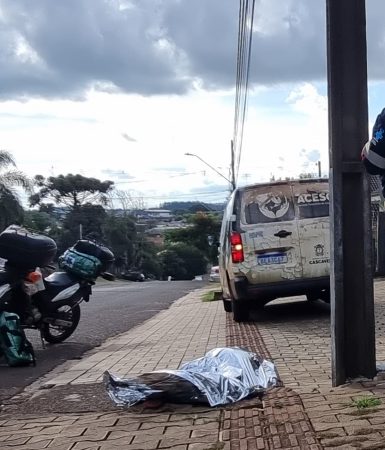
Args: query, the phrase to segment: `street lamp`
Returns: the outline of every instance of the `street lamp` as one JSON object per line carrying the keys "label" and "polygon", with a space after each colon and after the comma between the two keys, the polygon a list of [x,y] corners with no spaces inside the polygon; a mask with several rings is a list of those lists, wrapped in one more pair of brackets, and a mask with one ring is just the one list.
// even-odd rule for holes
{"label": "street lamp", "polygon": [[183,153],[187,156],[192,156],[197,158],[206,165],[223,178],[231,185],[233,190],[235,189],[235,187],[233,183],[226,177],[212,166],[201,158],[200,156],[195,154],[189,153]]}

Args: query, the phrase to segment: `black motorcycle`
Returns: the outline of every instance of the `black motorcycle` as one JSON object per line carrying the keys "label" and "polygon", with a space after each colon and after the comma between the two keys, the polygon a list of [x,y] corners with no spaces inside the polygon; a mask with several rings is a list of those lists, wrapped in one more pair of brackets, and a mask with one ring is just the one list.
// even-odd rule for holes
{"label": "black motorcycle", "polygon": [[[0,311],[14,312],[19,315],[23,327],[40,330],[42,339],[50,343],[59,343],[70,337],[77,327],[80,319],[80,303],[89,301],[96,278],[100,276],[111,281],[115,278],[105,270],[114,259],[114,255],[109,249],[93,242],[84,240],[79,241],[59,258],[59,264],[63,271],[50,273],[47,277],[43,275],[48,266],[47,261],[52,258],[53,250],[52,240],[44,236],[31,234],[19,228],[13,229],[0,233],[0,257],[7,259],[4,270],[0,272]],[[20,242],[24,243],[24,256],[19,248],[19,253],[11,254],[8,248],[20,246]],[[42,256],[42,252],[37,256],[37,247],[51,250],[44,253],[50,257]],[[32,260],[41,264],[33,264],[34,269],[26,268],[32,264]],[[5,240],[12,245],[3,245]],[[44,267],[41,271],[35,267]]]}

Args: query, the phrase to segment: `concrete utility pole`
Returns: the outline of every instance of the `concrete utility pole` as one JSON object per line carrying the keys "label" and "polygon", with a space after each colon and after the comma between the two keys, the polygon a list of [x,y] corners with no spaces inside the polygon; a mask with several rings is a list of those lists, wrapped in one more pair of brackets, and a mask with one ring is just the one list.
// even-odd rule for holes
{"label": "concrete utility pole", "polygon": [[332,355],[332,377],[333,387],[342,384],[348,379],[360,376],[371,378],[376,374],[375,355],[375,336],[372,267],[372,249],[371,226],[370,193],[368,179],[360,160],[360,152],[368,137],[367,68],[365,0],[326,0],[327,8],[327,37],[330,169],[331,203],[330,217],[331,227],[331,308]]}

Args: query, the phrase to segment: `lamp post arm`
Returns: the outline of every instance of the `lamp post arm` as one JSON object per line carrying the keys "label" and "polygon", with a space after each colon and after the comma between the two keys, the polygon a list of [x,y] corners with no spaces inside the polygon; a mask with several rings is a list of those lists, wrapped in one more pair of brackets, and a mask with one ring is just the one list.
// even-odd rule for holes
{"label": "lamp post arm", "polygon": [[212,166],[201,158],[201,157],[195,154],[189,153],[185,153],[185,155],[192,156],[194,156],[200,160],[206,165],[212,169],[215,172],[229,183],[232,184],[230,180],[222,174]]}

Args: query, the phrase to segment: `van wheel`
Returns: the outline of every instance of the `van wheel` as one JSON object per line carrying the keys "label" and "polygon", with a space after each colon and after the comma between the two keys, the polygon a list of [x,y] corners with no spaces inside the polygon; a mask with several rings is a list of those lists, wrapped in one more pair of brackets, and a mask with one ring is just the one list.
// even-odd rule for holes
{"label": "van wheel", "polygon": [[232,304],[231,300],[225,299],[223,299],[223,305],[225,312],[232,312]]}
{"label": "van wheel", "polygon": [[232,300],[231,304],[232,306],[233,315],[234,321],[239,322],[243,322],[248,320],[249,316],[249,307],[248,303],[244,301],[240,301]]}

